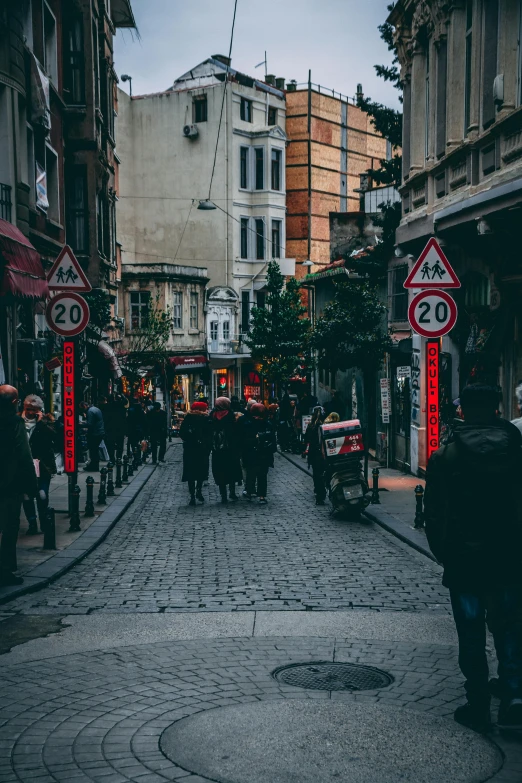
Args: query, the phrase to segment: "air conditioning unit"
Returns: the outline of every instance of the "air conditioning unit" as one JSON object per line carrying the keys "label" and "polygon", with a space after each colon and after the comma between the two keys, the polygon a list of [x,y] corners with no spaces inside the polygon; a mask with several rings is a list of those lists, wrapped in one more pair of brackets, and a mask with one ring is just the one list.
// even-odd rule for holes
{"label": "air conditioning unit", "polygon": [[193,124],[189,125],[185,125],[183,128],[183,135],[188,138],[197,138],[199,134],[199,131],[197,125]]}

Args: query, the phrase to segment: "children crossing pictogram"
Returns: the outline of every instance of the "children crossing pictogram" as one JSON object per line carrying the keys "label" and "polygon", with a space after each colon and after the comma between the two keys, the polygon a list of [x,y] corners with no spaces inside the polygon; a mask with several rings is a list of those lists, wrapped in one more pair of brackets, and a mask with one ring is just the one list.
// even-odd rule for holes
{"label": "children crossing pictogram", "polygon": [[49,273],[47,277],[50,290],[62,290],[80,292],[90,292],[92,288],[87,278],[75,256],[72,250],[69,246],[65,246],[60,253]]}
{"label": "children crossing pictogram", "polygon": [[413,267],[404,284],[404,288],[460,288],[460,282],[439,244],[435,238],[431,238]]}

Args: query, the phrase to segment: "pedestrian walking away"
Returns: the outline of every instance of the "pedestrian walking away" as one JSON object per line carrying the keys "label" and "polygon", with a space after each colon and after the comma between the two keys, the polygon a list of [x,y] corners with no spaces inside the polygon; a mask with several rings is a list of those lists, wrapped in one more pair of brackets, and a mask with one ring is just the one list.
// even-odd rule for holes
{"label": "pedestrian walking away", "polygon": [[196,506],[196,500],[200,503],[204,503],[204,498],[202,492],[203,482],[209,479],[209,457],[212,449],[213,435],[212,423],[208,415],[208,406],[206,402],[198,401],[192,404],[191,411],[185,416],[180,429],[180,437],[183,442],[183,467],[182,482],[188,482],[190,497],[189,505]]}
{"label": "pedestrian walking away", "polygon": [[104,422],[102,412],[99,408],[86,402],[81,402],[79,407],[85,415],[86,419],[86,426],[87,442],[89,454],[89,462],[84,468],[84,470],[94,472],[99,471],[99,448],[105,434]]}
{"label": "pedestrian walking away", "polygon": [[220,490],[222,504],[227,502],[227,486],[229,491],[229,499],[238,500],[235,490],[235,485],[242,483],[242,474],[240,458],[240,452],[239,433],[235,414],[232,410],[230,400],[225,397],[218,397],[211,415],[212,427],[212,471],[214,479]]}
{"label": "pedestrian walking away", "polygon": [[455,429],[452,442],[435,451],[428,464],[425,497],[425,518],[428,541],[434,555],[444,566],[443,584],[448,587],[459,641],[459,664],[466,681],[467,704],[457,709],[454,715],[456,721],[479,731],[486,731],[490,723],[490,690],[486,646],[486,621],[493,635],[498,662],[498,682],[493,681],[501,699],[498,720],[500,726],[522,727],[522,486],[520,480],[522,472],[522,435],[513,424],[497,417],[499,394],[493,387],[476,384],[465,387],[460,396],[464,421]]}
{"label": "pedestrian walking away", "polygon": [[133,399],[128,411],[127,421],[128,449],[129,453],[136,449],[141,449],[141,443],[145,436],[147,427],[146,414],[139,400]]}
{"label": "pedestrian walking away", "polygon": [[153,465],[158,461],[165,462],[165,458],[167,439],[167,430],[168,424],[166,411],[162,409],[160,402],[154,402],[152,411],[147,414],[147,427],[150,438]]}
{"label": "pedestrian walking away", "polygon": [[15,414],[18,400],[18,392],[14,387],[7,385],[0,385],[0,530],[1,534],[0,547],[0,586],[23,584],[23,578],[16,575],[17,566],[16,549],[23,495],[33,498],[37,495],[38,489],[35,468],[23,420]]}
{"label": "pedestrian walking away", "polygon": [[110,461],[114,464],[117,458],[123,456],[124,444],[124,440],[127,433],[127,401],[125,397],[119,393],[110,397],[105,410],[102,410],[105,431],[104,440],[108,453]]}
{"label": "pedestrian walking away", "polygon": [[326,497],[325,472],[325,464],[321,446],[320,429],[321,425],[324,421],[324,409],[320,406],[316,406],[313,411],[312,420],[307,429],[304,438],[305,451],[303,455],[307,457],[308,466],[312,468],[314,490],[317,505],[324,505]]}
{"label": "pedestrian walking away", "polygon": [[21,417],[25,427],[37,475],[38,492],[36,496],[36,509],[34,497],[25,495],[23,502],[23,507],[28,523],[27,535],[38,535],[38,529],[36,513],[37,508],[40,527],[40,532],[43,534],[49,500],[49,494],[51,479],[57,472],[55,457],[55,436],[54,429],[48,418],[44,413],[44,404],[41,398],[31,393],[24,400]]}
{"label": "pedestrian walking away", "polygon": [[268,419],[267,410],[263,404],[257,403],[251,407],[250,416],[245,422],[241,431],[242,442],[241,443],[242,461],[246,471],[246,498],[251,501],[253,495],[257,494],[260,503],[265,504],[267,500],[267,489],[268,471],[270,467],[274,467],[274,454],[276,450],[276,435],[273,425]]}

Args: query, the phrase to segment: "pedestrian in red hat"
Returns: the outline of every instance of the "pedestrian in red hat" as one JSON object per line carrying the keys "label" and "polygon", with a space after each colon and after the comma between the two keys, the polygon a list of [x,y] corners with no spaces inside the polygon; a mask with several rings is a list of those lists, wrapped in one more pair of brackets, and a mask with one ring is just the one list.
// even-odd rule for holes
{"label": "pedestrian in red hat", "polygon": [[183,468],[182,481],[188,483],[190,495],[189,505],[195,506],[197,501],[202,504],[204,500],[202,492],[203,482],[209,478],[209,457],[212,446],[212,425],[208,415],[208,404],[202,401],[197,401],[192,404],[190,413],[186,414],[180,429],[180,437],[183,442]]}

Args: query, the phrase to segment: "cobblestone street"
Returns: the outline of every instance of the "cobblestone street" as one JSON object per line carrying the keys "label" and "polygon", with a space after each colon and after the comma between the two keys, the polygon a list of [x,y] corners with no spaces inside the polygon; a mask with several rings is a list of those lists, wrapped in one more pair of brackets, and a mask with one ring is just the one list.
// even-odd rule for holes
{"label": "cobblestone street", "polygon": [[[447,593],[440,583],[440,567],[370,522],[350,523],[334,520],[326,507],[314,507],[311,478],[279,455],[269,481],[269,504],[265,507],[242,500],[222,506],[213,483],[205,487],[205,506],[188,507],[186,487],[180,483],[181,447],[175,443],[125,516],[92,554],[47,588],[10,602],[1,607],[0,624],[56,621],[56,628],[16,645],[2,659],[0,783],[90,783],[141,783],[227,781],[238,783],[351,780],[378,783],[494,780],[498,783],[514,783],[522,778],[522,757],[517,738],[495,734],[487,740],[453,723],[452,712],[464,699]],[[272,677],[275,669],[292,663],[354,662],[383,670],[394,679],[389,686],[360,692],[310,690],[281,683]],[[250,736],[248,726],[259,714],[254,706],[270,702],[277,713],[296,703],[299,714],[277,738],[257,727]],[[246,735],[232,754],[217,725],[209,737],[204,717],[226,730],[228,708],[231,721],[240,720]],[[325,705],[313,734],[299,733],[309,705]],[[177,745],[172,728],[196,737],[201,730],[209,743]],[[366,750],[375,741],[384,766],[372,768]],[[301,770],[292,753],[310,753]],[[257,756],[270,763],[248,763]]]}

